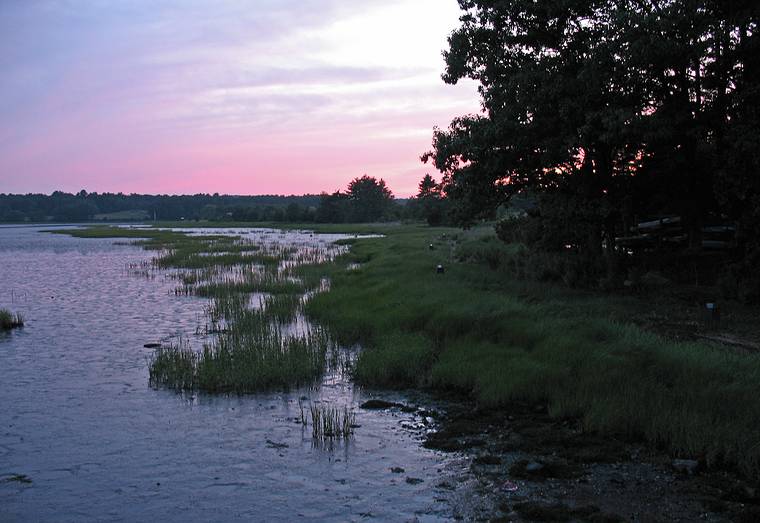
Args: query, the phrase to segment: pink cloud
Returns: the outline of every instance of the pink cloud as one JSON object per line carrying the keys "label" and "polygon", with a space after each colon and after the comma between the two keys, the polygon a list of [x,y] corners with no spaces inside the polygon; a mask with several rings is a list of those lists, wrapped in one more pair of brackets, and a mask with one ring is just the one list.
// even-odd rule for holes
{"label": "pink cloud", "polygon": [[[446,126],[453,116],[479,110],[473,84],[447,86],[439,79],[446,34],[457,24],[457,0],[421,0],[415,3],[372,0],[349,7],[338,1],[263,2],[253,11],[246,2],[220,3],[196,0],[178,5],[144,0],[120,9],[111,4],[72,10],[61,4],[46,8],[32,2],[0,7],[0,46],[15,50],[3,58],[4,74],[0,81],[0,192],[105,191],[160,193],[298,194],[337,190],[364,173],[384,178],[399,197],[414,193],[419,179],[432,168],[419,162],[419,155],[429,148],[433,126]],[[424,29],[402,24],[397,29],[392,46],[374,41],[374,20],[390,20],[409,9],[434,12]]]}

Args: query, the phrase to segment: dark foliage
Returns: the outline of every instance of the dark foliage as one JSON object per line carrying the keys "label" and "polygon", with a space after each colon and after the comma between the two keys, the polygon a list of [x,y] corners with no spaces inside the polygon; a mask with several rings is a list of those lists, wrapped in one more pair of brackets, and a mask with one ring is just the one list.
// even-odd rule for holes
{"label": "dark foliage", "polygon": [[422,157],[444,172],[443,191],[455,205],[452,216],[464,226],[491,215],[518,192],[531,191],[541,204],[534,216],[543,239],[534,246],[545,252],[562,252],[600,267],[600,276],[610,275],[624,266],[619,259],[627,254],[615,244],[638,220],[672,216],[681,216],[685,237],[680,249],[693,258],[702,250],[704,227],[716,223],[736,225],[735,248],[725,256],[732,277],[748,296],[760,296],[760,285],[749,269],[760,248],[760,165],[757,152],[760,145],[760,36],[760,5],[752,1],[668,0],[660,2],[573,0],[491,2],[486,0],[459,0],[464,13],[459,27],[449,38],[444,79],[451,84],[468,77],[479,82],[483,113],[456,118],[447,130],[435,130],[432,150]]}

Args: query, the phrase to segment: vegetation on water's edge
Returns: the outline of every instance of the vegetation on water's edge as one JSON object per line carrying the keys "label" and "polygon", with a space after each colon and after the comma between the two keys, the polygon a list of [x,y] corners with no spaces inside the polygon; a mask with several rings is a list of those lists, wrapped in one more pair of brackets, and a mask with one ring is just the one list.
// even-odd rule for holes
{"label": "vegetation on water's edge", "polygon": [[241,309],[240,316],[230,324],[230,328],[219,333],[219,338],[214,343],[206,345],[200,354],[187,346],[179,345],[159,348],[150,362],[149,374],[151,385],[161,385],[180,390],[202,390],[214,393],[246,393],[272,389],[285,389],[313,383],[323,373],[330,342],[324,331],[316,329],[304,335],[284,335],[264,312]]}
{"label": "vegetation on water's edge", "polygon": [[[361,343],[364,347],[353,370],[358,383],[381,387],[430,386],[441,389],[455,388],[470,393],[483,406],[504,404],[514,399],[547,402],[554,416],[581,416],[589,429],[642,436],[672,449],[676,454],[703,458],[710,463],[724,462],[737,465],[748,474],[760,475],[760,404],[756,393],[760,370],[759,356],[730,353],[706,344],[669,341],[629,323],[634,304],[625,297],[576,291],[559,286],[521,281],[512,276],[511,264],[520,247],[500,244],[492,234],[415,226],[376,226],[387,237],[354,241],[351,252],[329,265],[308,264],[289,271],[287,282],[299,282],[300,290],[315,289],[326,275],[331,279],[331,292],[315,294],[303,307],[310,318],[329,329],[331,336],[344,344]],[[256,292],[256,277],[251,276],[210,287],[185,274],[198,293],[214,297],[211,314],[232,320],[217,350],[192,355],[177,347],[159,351],[151,366],[151,379],[169,386],[221,391],[246,390],[304,382],[320,373],[316,364],[298,367],[298,362],[277,358],[259,341],[270,336],[256,315],[244,312],[240,292]],[[310,350],[298,345],[300,362],[319,360],[330,351],[318,335]],[[269,298],[273,314],[286,318],[298,301],[292,298]],[[188,242],[215,242],[188,236]],[[443,275],[435,272],[438,263],[445,267]],[[275,285],[290,285],[278,276]],[[342,226],[344,232],[358,232],[349,226]],[[268,371],[252,378],[262,367]]]}
{"label": "vegetation on water's edge", "polygon": [[352,224],[307,223],[247,222],[221,221],[197,221],[191,222],[175,221],[150,222],[149,227],[120,227],[108,225],[90,225],[81,228],[67,229],[54,229],[42,231],[48,233],[68,235],[81,238],[121,238],[152,239],[158,242],[168,242],[185,237],[185,233],[166,230],[170,228],[195,229],[243,229],[248,228],[286,230],[306,230],[321,234],[381,234],[398,229],[405,226],[398,222],[386,223],[374,223]]}
{"label": "vegetation on water's edge", "polygon": [[[494,239],[458,242],[468,235],[455,230],[403,227],[390,231],[385,239],[366,239],[355,242],[351,256],[364,262],[355,270],[334,272],[330,292],[318,294],[305,305],[309,317],[328,327],[339,342],[346,344],[360,343],[365,347],[356,364],[355,379],[364,385],[383,387],[428,386],[469,392],[481,405],[498,405],[517,399],[546,402],[554,416],[581,416],[589,429],[642,436],[679,454],[704,458],[709,463],[724,462],[737,465],[747,474],[760,475],[760,401],[756,395],[760,377],[760,357],[735,354],[705,344],[670,341],[626,322],[631,306],[625,298],[578,292],[557,286],[517,281],[505,272],[489,268],[489,251],[501,245]],[[445,274],[436,274],[435,265],[444,264]],[[509,246],[499,255],[509,258]]]}
{"label": "vegetation on water's edge", "polygon": [[[200,352],[183,343],[161,347],[152,355],[149,367],[150,384],[181,390],[201,390],[218,393],[245,393],[310,385],[320,378],[329,364],[335,360],[335,347],[323,329],[311,328],[294,334],[288,327],[296,321],[306,294],[320,288],[323,262],[342,250],[338,247],[323,248],[312,246],[299,249],[278,243],[262,243],[232,235],[193,235],[151,228],[129,229],[114,227],[91,227],[54,232],[85,238],[131,238],[139,245],[158,252],[150,263],[139,268],[144,271],[174,268],[179,270],[168,274],[181,284],[174,290],[177,295],[193,295],[212,298],[207,310],[209,324],[197,331],[217,334]],[[251,295],[259,298],[253,304]]]}
{"label": "vegetation on water's edge", "polygon": [[0,309],[0,330],[9,330],[14,328],[23,327],[24,323],[23,317],[19,314],[14,314],[6,309]]}
{"label": "vegetation on water's edge", "polygon": [[[347,407],[339,408],[335,406],[311,404],[309,411],[311,415],[312,429],[312,435],[314,439],[347,439],[353,434],[355,425],[355,413]],[[301,405],[301,423],[306,426],[308,422]]]}

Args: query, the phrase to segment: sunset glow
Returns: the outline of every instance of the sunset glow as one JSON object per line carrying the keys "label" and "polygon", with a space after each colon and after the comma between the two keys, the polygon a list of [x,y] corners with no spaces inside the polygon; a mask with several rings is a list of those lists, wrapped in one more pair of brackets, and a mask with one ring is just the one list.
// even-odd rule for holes
{"label": "sunset glow", "polygon": [[434,169],[419,162],[419,155],[430,147],[433,126],[446,127],[453,116],[478,110],[476,87],[469,81],[452,87],[440,80],[447,35],[456,27],[459,14],[457,0],[365,0],[357,3],[328,0],[187,1],[71,2],[50,0],[41,2],[5,2],[0,5],[0,44],[3,75],[0,79],[0,192],[98,191],[156,193],[302,194],[342,189],[350,179],[365,174],[384,178],[399,197],[414,193],[421,176]]}

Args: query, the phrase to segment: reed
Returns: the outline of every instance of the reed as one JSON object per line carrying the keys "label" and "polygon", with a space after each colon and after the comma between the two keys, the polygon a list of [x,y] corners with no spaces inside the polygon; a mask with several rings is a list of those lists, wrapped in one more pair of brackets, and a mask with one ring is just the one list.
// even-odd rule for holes
{"label": "reed", "polygon": [[292,322],[296,317],[298,311],[301,305],[302,299],[301,294],[278,294],[260,298],[261,305],[266,315],[281,324]]}
{"label": "reed", "polygon": [[159,385],[178,390],[195,389],[220,393],[247,393],[273,389],[285,389],[313,384],[324,374],[326,358],[332,342],[324,329],[313,328],[303,334],[284,334],[265,312],[253,310],[237,310],[235,320],[199,353],[188,346],[179,346],[156,350],[150,362],[151,385]]}
{"label": "reed", "polygon": [[[146,249],[157,251],[150,264],[138,269],[152,274],[151,270],[166,270],[166,276],[182,284],[173,290],[174,294],[210,298],[206,311],[207,323],[197,326],[196,333],[214,336],[198,351],[185,342],[157,349],[149,359],[150,385],[180,390],[198,390],[223,393],[245,393],[312,385],[334,366],[337,350],[325,329],[307,326],[304,333],[302,322],[297,322],[303,301],[325,285],[319,271],[328,269],[328,261],[346,251],[346,247],[284,244],[277,236],[269,235],[259,243],[237,235],[194,235],[155,229],[129,229],[109,227],[65,231],[73,236],[96,238],[128,237]],[[258,310],[251,305],[251,298],[260,300]],[[320,267],[306,271],[306,266]]]}
{"label": "reed", "polygon": [[20,313],[13,314],[10,310],[4,309],[0,309],[0,330],[10,330],[15,328],[19,328],[24,326],[24,320]]}
{"label": "reed", "polygon": [[314,439],[347,439],[353,435],[355,424],[355,412],[345,407],[340,408],[330,405],[311,404],[310,410],[312,425],[312,435]]}

